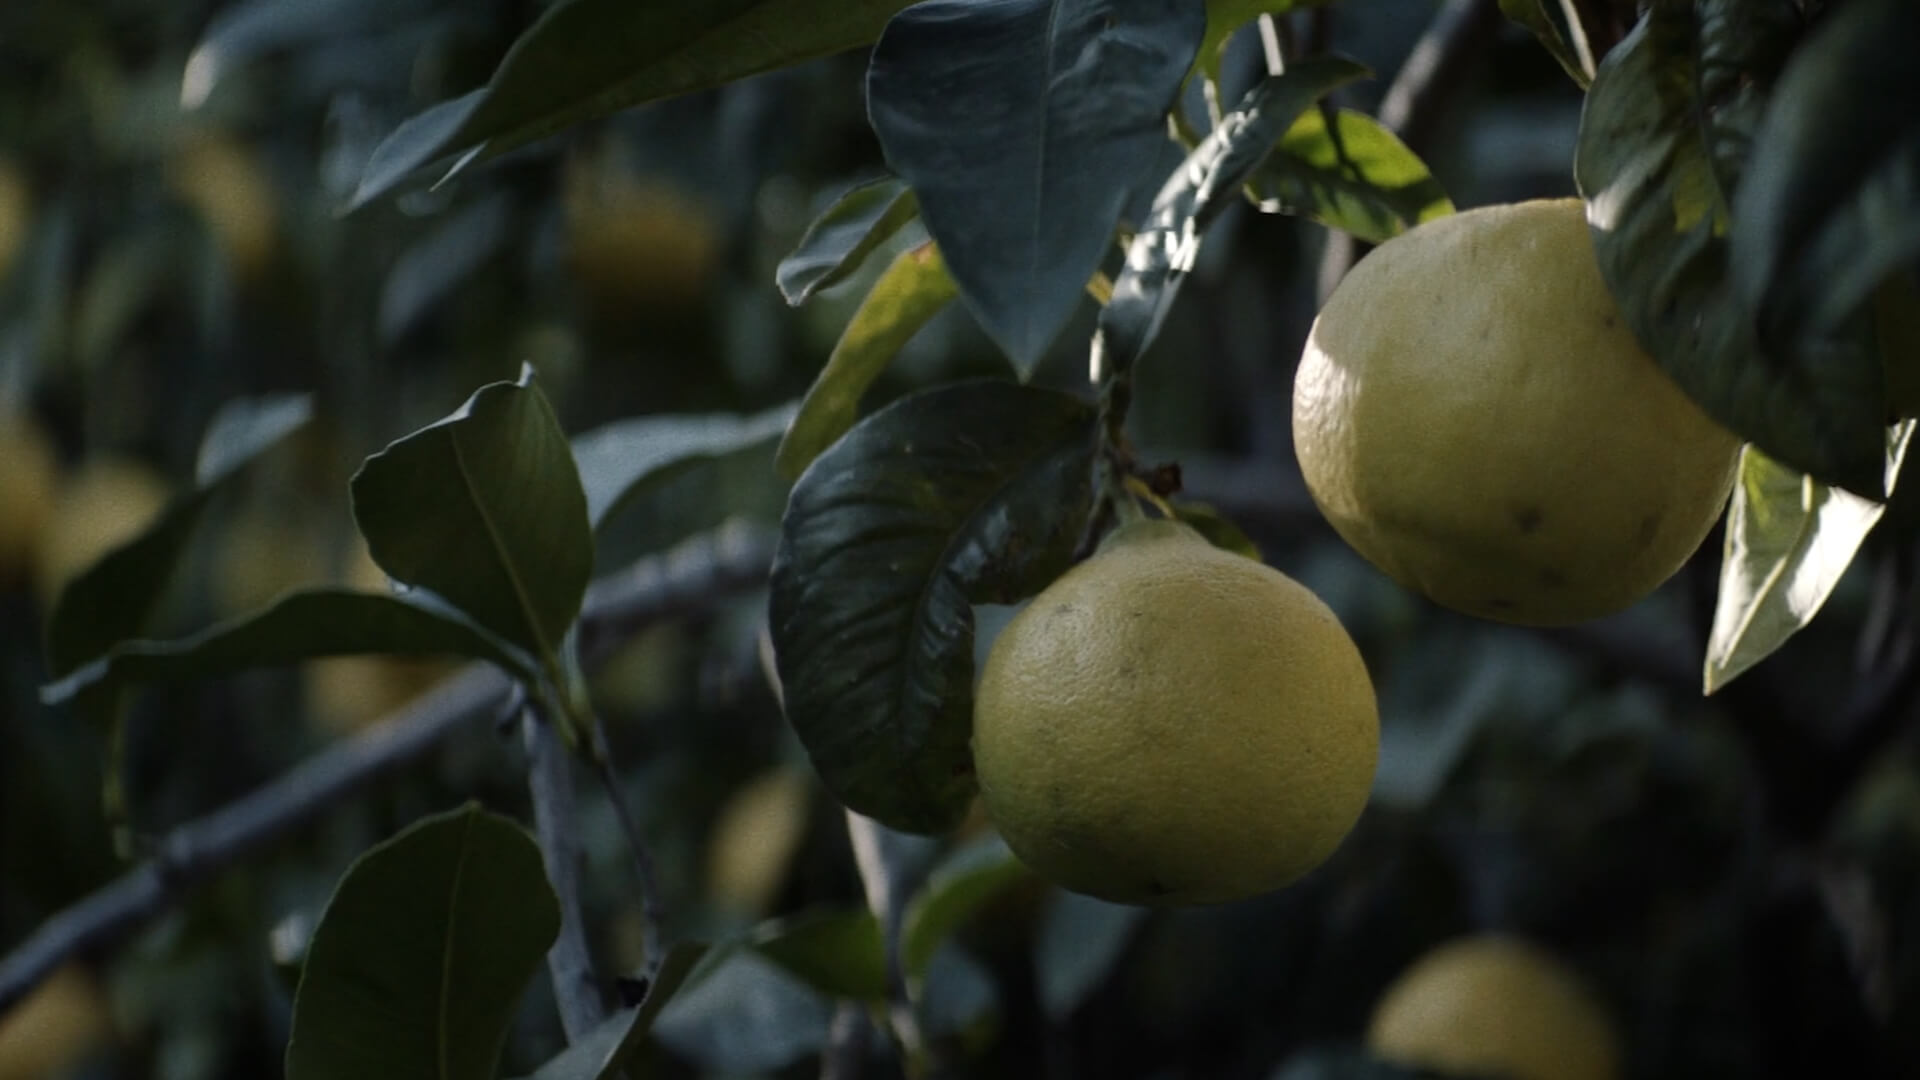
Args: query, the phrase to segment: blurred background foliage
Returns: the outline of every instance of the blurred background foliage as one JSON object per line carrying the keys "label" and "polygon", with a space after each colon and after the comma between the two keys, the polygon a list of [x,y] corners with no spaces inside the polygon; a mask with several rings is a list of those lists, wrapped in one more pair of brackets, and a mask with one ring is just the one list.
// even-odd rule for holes
{"label": "blurred background foliage", "polygon": [[[885,258],[798,310],[782,303],[772,272],[816,212],[883,165],[862,106],[863,55],[847,54],[580,126],[432,189],[338,214],[376,140],[418,109],[475,87],[543,4],[508,0],[25,1],[0,9],[0,950],[124,868],[101,810],[103,733],[38,701],[40,621],[63,580],[146,522],[189,477],[202,427],[225,400],[279,389],[315,392],[318,419],[222,495],[156,621],[174,633],[258,606],[287,587],[325,580],[380,585],[347,516],[346,480],[362,457],[531,361],[570,432],[641,413],[755,413],[801,394]],[[1473,929],[1517,930],[1551,947],[1592,981],[1622,1026],[1633,1076],[1920,1076],[1920,778],[1909,693],[1861,696],[1911,649],[1913,515],[1898,504],[1819,620],[1760,669],[1712,700],[1697,692],[1719,537],[1668,588],[1618,619],[1550,634],[1497,627],[1441,612],[1371,571],[1320,523],[1293,467],[1287,423],[1292,367],[1318,299],[1325,231],[1240,207],[1221,226],[1140,374],[1134,429],[1148,459],[1181,461],[1190,493],[1216,505],[1337,609],[1363,647],[1380,689],[1386,734],[1374,807],[1334,861],[1294,889],[1227,908],[1152,913],[1099,905],[1016,877],[969,919],[927,975],[928,1039],[955,1074],[1167,1077],[1364,1075],[1355,1048],[1381,988],[1427,946]],[[120,949],[74,963],[0,1023],[0,1076],[199,1078],[277,1075],[300,952],[332,885],[352,856],[411,820],[469,797],[525,817],[522,753],[513,741],[480,727],[189,897]],[[643,631],[595,677],[624,779],[654,846],[675,932],[714,940],[776,917],[857,910],[864,902],[844,818],[811,775],[762,672],[757,593]],[[132,851],[380,719],[451,669],[439,662],[354,658],[139,695],[126,732]],[[1526,34],[1486,17],[1472,64],[1450,83],[1417,145],[1459,206],[1568,192],[1579,93]],[[656,1075],[813,1075],[832,1032],[872,1020],[760,954],[741,954],[674,1002],[647,1057]],[[767,443],[686,472],[604,540],[602,573],[716,527],[770,530],[785,498]],[[1370,111],[1436,12],[1426,0],[1355,0],[1295,18],[1295,34],[1363,60],[1384,76],[1341,95]],[[582,829],[595,948],[614,971],[637,965],[640,929],[613,813],[589,794]],[[1007,367],[957,304],[911,341],[866,404],[942,379]],[[507,1058],[522,1073],[562,1046],[548,989],[536,985]],[[1090,303],[1038,376],[1064,386],[1082,381]],[[887,1076],[885,1037],[839,1040]],[[1259,46],[1242,34],[1227,68],[1251,76]],[[985,843],[977,822],[947,846]]]}

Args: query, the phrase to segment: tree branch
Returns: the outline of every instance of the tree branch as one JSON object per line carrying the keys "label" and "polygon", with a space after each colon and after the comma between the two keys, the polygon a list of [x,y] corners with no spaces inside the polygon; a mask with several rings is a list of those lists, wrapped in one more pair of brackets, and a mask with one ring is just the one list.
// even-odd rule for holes
{"label": "tree branch", "polygon": [[592,964],[579,885],[580,852],[576,834],[577,812],[570,754],[552,725],[529,707],[520,708],[520,722],[528,759],[528,781],[536,834],[548,878],[558,898],[561,920],[558,936],[548,952],[548,967],[567,1043],[577,1043],[607,1017],[606,999]]}
{"label": "tree branch", "polygon": [[[173,829],[158,842],[155,857],[46,920],[0,961],[0,1012],[18,1001],[69,958],[106,949],[180,901],[191,890],[238,861],[316,819],[367,786],[420,759],[451,734],[495,716],[513,688],[512,680],[491,666],[475,662],[382,722],[333,744],[256,791],[204,817]],[[695,539],[663,555],[646,558],[590,590],[581,625],[582,639],[596,642],[600,652],[585,655],[603,659],[621,639],[646,625],[705,607],[715,599],[764,583],[773,543],[763,532],[735,527]]]}

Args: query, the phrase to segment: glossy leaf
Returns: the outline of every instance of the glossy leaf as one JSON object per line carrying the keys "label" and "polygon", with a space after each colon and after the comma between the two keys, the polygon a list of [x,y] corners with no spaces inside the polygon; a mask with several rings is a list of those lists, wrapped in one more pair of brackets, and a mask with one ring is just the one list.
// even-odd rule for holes
{"label": "glossy leaf", "polygon": [[899,254],[872,287],[842,333],[820,374],[815,378],[783,438],[776,455],[776,465],[782,475],[793,480],[826,448],[854,425],[863,393],[914,335],[956,296],[956,287],[935,245],[929,242]]}
{"label": "glossy leaf", "polygon": [[566,0],[552,5],[510,48],[485,88],[435,106],[405,122],[375,150],[352,202],[357,207],[388,192],[423,167],[466,150],[453,173],[480,157],[495,155],[589,119],[650,101],[704,89],[870,43],[907,0],[652,0]]}
{"label": "glossy leaf", "polygon": [[1037,591],[1068,566],[1091,496],[1095,417],[1089,405],[1070,395],[994,381],[955,383],[902,398],[864,420],[807,468],[792,492],[772,573],[770,627],[786,712],[827,787],[849,808],[903,831],[927,833],[949,829],[963,817],[974,789],[970,753],[973,603],[1009,603]]}
{"label": "glossy leaf", "polygon": [[1562,29],[1562,25],[1548,9],[1549,0],[1500,0],[1501,11],[1511,20],[1530,31],[1582,90],[1590,86],[1594,74],[1590,50],[1576,50]]}
{"label": "glossy leaf", "polygon": [[779,436],[794,419],[795,405],[782,405],[751,416],[728,414],[640,416],[613,422],[574,437],[571,446],[586,500],[588,517],[595,531],[626,502],[696,462],[722,457],[765,443]]}
{"label": "glossy leaf", "polygon": [[202,514],[211,499],[240,468],[309,420],[312,400],[306,395],[272,395],[231,401],[216,414],[203,438],[196,468],[197,487],[173,500],[148,528],[102,557],[63,588],[48,618],[45,640],[50,673],[62,677],[121,641],[140,635],[191,541]]}
{"label": "glossy leaf", "polygon": [[438,1080],[492,1080],[519,1000],[559,929],[560,913],[534,841],[520,825],[473,805],[423,820],[367,852],[346,873],[314,932],[294,1003],[285,1067],[288,1080],[336,1080],[341,1077],[414,1077]]}
{"label": "glossy leaf", "polygon": [[[1886,506],[1827,486],[1779,464],[1754,447],[1743,448],[1739,477],[1729,511],[1716,612],[1705,658],[1704,692],[1710,695],[1775,651],[1817,615]],[[1886,487],[1891,490],[1914,426],[1911,420],[1899,426],[1890,440]]]}
{"label": "glossy leaf", "polygon": [[525,1080],[616,1080],[625,1064],[643,1044],[661,1010],[687,982],[696,965],[708,951],[700,944],[682,943],[670,947],[639,1003],[622,1009],[532,1074]]}
{"label": "glossy leaf", "polygon": [[1331,228],[1340,229],[1370,243],[1380,243],[1420,223],[1453,212],[1453,205],[1424,162],[1392,132],[1368,115],[1351,109],[1335,109],[1332,128],[1321,109],[1304,111],[1282,137],[1248,183],[1249,196],[1262,211],[1303,215]]}
{"label": "glossy leaf", "polygon": [[1034,952],[1039,998],[1048,1018],[1061,1023],[1107,978],[1149,913],[1148,907],[1120,904],[1059,890],[1046,910]]}
{"label": "glossy leaf", "polygon": [[1031,873],[996,834],[958,850],[934,867],[924,885],[908,904],[902,921],[901,964],[907,979],[917,981],[925,977],[936,953],[973,914],[1013,885],[1031,878]]}
{"label": "glossy leaf", "polygon": [[918,195],[922,217],[970,308],[1022,375],[1029,374],[1070,316],[1106,251],[1121,213],[1135,191],[1160,179],[1146,175],[1165,141],[1164,120],[1205,32],[1204,8],[1186,0],[927,0],[892,19],[874,50],[867,77],[869,115],[890,166]]}
{"label": "glossy leaf", "polygon": [[494,634],[541,659],[552,656],[577,614],[593,565],[593,539],[579,473],[551,405],[534,384],[528,367],[517,382],[499,382],[482,388],[452,415],[397,441],[367,459],[352,480],[353,512],[375,561],[396,581],[432,590]]}
{"label": "glossy leaf", "polygon": [[1284,75],[1268,77],[1251,89],[1189,156],[1186,163],[1167,180],[1154,201],[1150,218],[1130,242],[1125,266],[1100,317],[1095,349],[1101,360],[1095,367],[1127,366],[1150,346],[1195,260],[1206,229],[1266,157],[1277,136],[1329,91],[1367,75],[1365,67],[1339,58],[1312,58],[1292,64]]}
{"label": "glossy leaf", "polygon": [[291,665],[309,659],[352,654],[455,655],[491,661],[527,679],[536,671],[528,657],[478,627],[454,610],[431,607],[412,597],[314,588],[289,594],[262,611],[219,624],[185,638],[162,640],[125,640],[41,689],[41,699],[54,705],[93,690],[137,683],[166,683],[202,680],[253,669]]}
{"label": "glossy leaf", "polygon": [[1920,111],[1920,67],[1911,62],[1914,43],[1920,40],[1920,7],[1907,0],[1857,0],[1835,12],[1791,60],[1781,78],[1756,140],[1749,179],[1737,193],[1731,264],[1747,306],[1760,315],[1763,336],[1820,337],[1842,329],[1866,308],[1883,282],[1920,256]]}
{"label": "glossy leaf", "polygon": [[859,908],[805,913],[760,926],[749,940],[753,948],[814,988],[831,996],[884,1001],[888,991],[885,953],[878,922],[870,910]]}
{"label": "glossy leaf", "polygon": [[1886,410],[1879,362],[1870,330],[1855,331],[1816,346],[1760,338],[1754,315],[1738,298],[1729,265],[1732,200],[1745,172],[1770,88],[1798,31],[1799,17],[1791,0],[1669,0],[1656,6],[1602,62],[1584,108],[1574,171],[1587,203],[1600,268],[1636,336],[1706,412],[1783,464],[1872,498],[1881,495]]}
{"label": "glossy leaf", "polygon": [[887,177],[855,186],[810,225],[794,251],[782,261],[776,271],[776,282],[789,305],[800,305],[818,291],[838,283],[857,270],[867,257],[918,215],[918,202],[912,191],[896,178]]}

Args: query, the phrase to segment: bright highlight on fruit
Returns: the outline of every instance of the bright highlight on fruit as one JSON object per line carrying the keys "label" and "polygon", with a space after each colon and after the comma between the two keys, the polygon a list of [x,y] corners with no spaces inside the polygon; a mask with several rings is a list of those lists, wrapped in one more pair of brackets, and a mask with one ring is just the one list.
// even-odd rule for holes
{"label": "bright highlight on fruit", "polygon": [[1622,1074],[1622,1052],[1612,1019],[1578,976],[1547,951],[1517,938],[1483,934],[1446,943],[1422,957],[1390,986],[1377,1005],[1367,1033],[1367,1048],[1380,1059],[1414,1068],[1525,1080],[1617,1080]]}
{"label": "bright highlight on fruit", "polygon": [[1700,544],[1728,499],[1740,441],[1705,415],[1637,343],[1600,276],[1580,200],[1568,199],[1479,208],[1423,224],[1373,250],[1343,280],[1316,319],[1297,373],[1293,406],[1294,442],[1306,483],[1329,522],[1365,558],[1403,584],[1456,611],[1507,622],[1553,626],[1591,619],[1630,607],[1673,575]]}
{"label": "bright highlight on fruit", "polygon": [[975,700],[973,751],[984,806],[1012,850],[1039,874],[1071,890],[1118,902],[1173,905],[1228,902],[1283,887],[1326,860],[1354,826],[1367,800],[1378,754],[1378,712],[1372,685],[1358,649],[1330,610],[1305,587],[1262,563],[1215,548],[1184,524],[1156,519],[1122,526],[1089,558],[1046,589],[1002,631],[989,652]]}

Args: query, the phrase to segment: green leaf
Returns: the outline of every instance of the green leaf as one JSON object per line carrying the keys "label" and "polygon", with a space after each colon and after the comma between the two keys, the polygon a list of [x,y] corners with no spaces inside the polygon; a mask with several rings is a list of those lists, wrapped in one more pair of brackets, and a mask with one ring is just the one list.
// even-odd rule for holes
{"label": "green leaf", "polygon": [[997,835],[993,835],[956,851],[934,867],[920,891],[911,900],[903,913],[901,936],[901,964],[907,979],[917,982],[925,977],[936,953],[973,914],[1011,886],[1031,878],[1031,874]]}
{"label": "green leaf", "polygon": [[683,991],[672,1000],[655,1023],[655,1037],[668,1048],[717,1074],[732,1076],[773,1072],[819,1051],[827,1044],[833,1003],[754,949],[739,948],[711,952]]}
{"label": "green leaf", "polygon": [[1227,42],[1233,35],[1263,14],[1284,15],[1300,8],[1325,5],[1333,0],[1206,0],[1206,30],[1192,68],[1217,84],[1220,79],[1220,65],[1222,52]]}
{"label": "green leaf", "polygon": [[549,402],[533,383],[533,370],[527,366],[517,382],[498,382],[481,388],[454,414],[395,442],[367,459],[352,480],[353,512],[375,561],[397,582],[432,590],[497,636],[524,649],[543,663],[553,656],[577,614],[592,569],[594,546],[579,470]]}
{"label": "green leaf", "polygon": [[1165,121],[1205,31],[1204,8],[1189,0],[924,0],[895,16],[875,47],[867,76],[869,117],[891,167],[917,193],[922,217],[970,308],[1023,377],[1028,376],[1074,311],[1107,250],[1121,213],[1137,190],[1161,178],[1147,175],[1166,140]]}
{"label": "green leaf", "polygon": [[[1773,461],[1751,444],[1743,449],[1739,477],[1728,514],[1718,598],[1704,665],[1704,693],[1710,695],[1775,651],[1818,613],[1886,506],[1828,486]],[[1915,423],[1910,420],[1898,426],[1890,437],[1885,482],[1890,493]]]}
{"label": "green leaf", "polygon": [[885,177],[853,187],[809,226],[795,250],[780,263],[775,273],[778,286],[789,304],[798,306],[819,290],[835,285],[857,270],[867,257],[919,214],[917,198],[898,178]]}
{"label": "green leaf", "polygon": [[777,920],[757,928],[748,944],[812,987],[831,996],[879,1001],[887,998],[888,986],[885,951],[878,924],[872,912],[864,908],[845,910],[821,910]]}
{"label": "green leaf", "polygon": [[1186,163],[1169,177],[1154,200],[1148,222],[1130,242],[1125,265],[1099,318],[1095,347],[1097,371],[1129,366],[1154,340],[1195,259],[1206,230],[1268,153],[1277,135],[1331,90],[1366,76],[1367,68],[1342,58],[1320,57],[1297,61],[1282,75],[1268,77],[1252,88],[1188,157]]}
{"label": "green leaf", "polygon": [[1757,336],[1757,316],[1738,298],[1729,263],[1733,203],[1771,87],[1800,28],[1792,0],[1662,0],[1603,61],[1585,103],[1574,171],[1587,203],[1600,269],[1637,337],[1677,382],[1714,418],[1782,464],[1869,497],[1881,496],[1886,411],[1880,364],[1869,326],[1814,347]]}
{"label": "green leaf", "polygon": [[823,368],[810,387],[780,445],[774,461],[782,476],[795,480],[816,457],[854,425],[862,395],[904,345],[958,294],[936,246],[930,241],[898,255],[873,286],[846,327]]}
{"label": "green leaf", "polygon": [[1214,546],[1259,561],[1264,561],[1258,545],[1241,529],[1209,503],[1194,501],[1177,501],[1171,504],[1177,518],[1197,531]]}
{"label": "green leaf", "polygon": [[51,705],[74,699],[83,693],[136,683],[160,683],[203,680],[251,669],[289,665],[321,657],[369,653],[409,655],[456,655],[491,661],[523,678],[532,679],[536,671],[532,660],[479,627],[455,610],[429,607],[423,599],[331,589],[312,589],[288,594],[260,612],[224,622],[185,638],[166,640],[126,640],[41,689],[41,701]]}
{"label": "green leaf", "polygon": [[1507,18],[1525,28],[1534,35],[1579,87],[1587,90],[1593,79],[1593,59],[1582,41],[1582,48],[1576,50],[1562,30],[1562,25],[1548,10],[1547,0],[1500,0],[1500,8]]}
{"label": "green leaf", "polygon": [[1869,304],[1881,284],[1920,255],[1920,110],[1920,67],[1910,62],[1914,42],[1920,42],[1920,7],[1908,0],[1857,0],[1835,11],[1786,66],[1756,138],[1750,176],[1735,200],[1731,263],[1744,300],[1760,316],[1762,336],[1822,337],[1844,328]]}
{"label": "green leaf", "polygon": [[1043,919],[1036,946],[1035,965],[1040,1001],[1049,1019],[1063,1023],[1086,997],[1098,988],[1112,970],[1148,915],[1150,909],[1137,905],[1113,903],[1058,889]]}
{"label": "green leaf", "polygon": [[63,677],[117,643],[142,633],[190,542],[205,507],[237,470],[308,421],[312,411],[308,395],[275,395],[230,401],[217,412],[204,436],[196,469],[198,487],[173,500],[157,520],[141,533],[108,553],[63,588],[49,616],[45,636],[49,671]]}
{"label": "green leaf", "polygon": [[658,1014],[688,980],[695,967],[707,951],[704,945],[682,943],[671,946],[639,1003],[620,1010],[579,1041],[543,1065],[526,1080],[614,1080],[651,1031]]}
{"label": "green leaf", "polygon": [[771,578],[770,627],[787,715],[828,788],[849,808],[903,831],[930,833],[951,828],[964,815],[974,789],[970,756],[973,603],[1009,603],[1037,591],[1067,567],[1090,502],[1095,430],[1092,407],[1071,395],[995,381],[970,381],[912,394],[871,415],[812,463],[792,491]]}
{"label": "green leaf", "polygon": [[483,89],[433,107],[407,121],[375,149],[352,201],[355,208],[379,197],[428,164],[466,150],[449,177],[479,157],[491,157],[589,119],[646,102],[705,89],[873,42],[888,19],[909,0],[566,0],[553,4],[515,41]]}
{"label": "green leaf", "polygon": [[215,15],[188,58],[182,77],[180,104],[183,109],[192,110],[204,103],[228,72],[269,53],[309,45],[380,27],[383,21],[393,18],[392,5],[385,0],[311,0],[291,4],[281,0],[253,0],[222,9]]}
{"label": "green leaf", "polygon": [[440,1080],[492,1080],[520,997],[558,932],[560,913],[536,844],[519,824],[472,805],[422,820],[362,855],[344,876],[314,932],[295,998],[285,1065],[288,1080],[336,1080],[343,1077],[404,1077]]}
{"label": "green leaf", "polygon": [[1454,212],[1453,205],[1424,162],[1395,135],[1371,116],[1347,108],[1333,111],[1334,125],[1329,128],[1324,110],[1313,109],[1299,116],[1247,184],[1248,195],[1263,212],[1302,215],[1371,243],[1380,243],[1423,222]]}
{"label": "green leaf", "polygon": [[431,231],[396,257],[382,284],[377,321],[377,339],[384,348],[392,346],[500,251],[513,234],[513,201],[507,190],[492,191],[469,205],[445,215]]}
{"label": "green leaf", "polygon": [[645,416],[616,421],[574,437],[571,446],[586,500],[588,520],[596,531],[622,506],[698,462],[724,457],[760,445],[780,435],[795,417],[795,406],[787,404],[749,416],[724,414]]}

